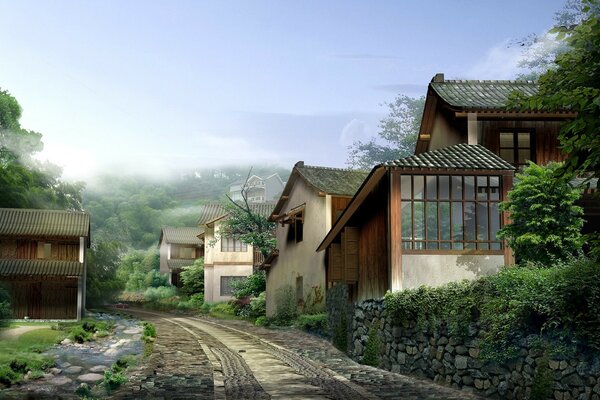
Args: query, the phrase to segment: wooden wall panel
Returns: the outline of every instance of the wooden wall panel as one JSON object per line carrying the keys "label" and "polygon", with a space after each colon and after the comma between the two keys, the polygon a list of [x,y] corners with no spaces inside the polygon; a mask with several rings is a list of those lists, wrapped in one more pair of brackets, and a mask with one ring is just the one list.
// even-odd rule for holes
{"label": "wooden wall panel", "polygon": [[344,274],[345,281],[350,284],[358,282],[359,276],[359,260],[358,251],[359,229],[354,227],[345,227],[343,237],[343,246],[344,250],[343,254]]}
{"label": "wooden wall panel", "polygon": [[343,212],[346,208],[352,199],[351,197],[343,197],[331,196],[331,226],[333,226],[335,222],[338,218]]}
{"label": "wooden wall panel", "polygon": [[11,293],[11,300],[13,312],[13,318],[17,319],[21,319],[27,316],[32,319],[73,319],[77,318],[77,279],[64,279],[57,281],[12,281],[8,283]]}
{"label": "wooden wall panel", "polygon": [[392,171],[390,176],[389,207],[389,222],[390,264],[390,277],[389,288],[394,291],[402,290],[402,253],[401,208],[401,176],[399,171]]}
{"label": "wooden wall panel", "polygon": [[344,280],[343,271],[342,257],[341,248],[341,244],[333,243],[328,249],[328,282],[341,282]]}

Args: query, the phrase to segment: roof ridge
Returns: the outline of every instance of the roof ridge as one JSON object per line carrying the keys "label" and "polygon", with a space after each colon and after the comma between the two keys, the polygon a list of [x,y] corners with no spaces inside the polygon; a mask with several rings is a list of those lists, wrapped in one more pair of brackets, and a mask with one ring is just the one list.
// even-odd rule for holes
{"label": "roof ridge", "polygon": [[532,80],[478,80],[458,79],[452,80],[445,80],[442,82],[430,82],[434,84],[453,83],[506,83],[515,84],[519,83],[526,84],[537,84],[537,82]]}
{"label": "roof ridge", "polygon": [[331,167],[319,166],[308,165],[304,165],[302,166],[298,166],[295,168],[306,168],[313,169],[330,170],[335,171],[354,172],[369,172],[364,170],[348,168]]}

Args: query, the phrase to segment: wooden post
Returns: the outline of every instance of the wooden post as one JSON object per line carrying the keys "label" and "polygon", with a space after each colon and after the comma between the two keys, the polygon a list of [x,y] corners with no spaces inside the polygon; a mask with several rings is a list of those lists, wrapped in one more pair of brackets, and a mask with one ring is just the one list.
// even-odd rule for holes
{"label": "wooden post", "polygon": [[389,288],[393,291],[398,291],[402,290],[402,277],[403,273],[402,266],[402,262],[401,211],[401,198],[400,194],[401,182],[401,176],[399,171],[391,170],[389,178],[390,185],[389,196],[389,231],[389,252],[388,275],[390,277]]}

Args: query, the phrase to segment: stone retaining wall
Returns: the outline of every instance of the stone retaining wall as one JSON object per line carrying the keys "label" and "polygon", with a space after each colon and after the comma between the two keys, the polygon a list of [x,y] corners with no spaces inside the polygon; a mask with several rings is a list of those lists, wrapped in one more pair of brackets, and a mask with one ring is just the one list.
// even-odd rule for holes
{"label": "stone retaining wall", "polygon": [[[395,372],[426,377],[438,383],[470,391],[493,398],[518,399],[527,399],[531,397],[534,386],[543,387],[551,386],[550,398],[562,400],[571,399],[585,399],[600,400],[600,356],[585,356],[580,354],[569,359],[555,359],[546,357],[541,350],[529,345],[522,345],[517,359],[501,365],[479,360],[478,329],[475,324],[470,325],[467,339],[450,336],[443,329],[439,332],[428,334],[421,332],[412,324],[408,327],[394,325],[384,309],[383,300],[369,300],[352,305],[348,322],[350,337],[348,348],[350,355],[358,361],[362,360],[367,343],[371,327],[376,327],[380,348],[380,367]],[[339,300],[335,303],[328,300],[328,312],[332,311],[335,304],[342,304]],[[340,292],[336,297],[340,297],[344,294]]]}

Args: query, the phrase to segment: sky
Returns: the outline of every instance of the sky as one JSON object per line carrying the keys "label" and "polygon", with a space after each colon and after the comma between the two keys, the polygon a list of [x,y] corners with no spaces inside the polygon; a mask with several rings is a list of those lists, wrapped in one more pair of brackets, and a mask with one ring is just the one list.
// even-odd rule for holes
{"label": "sky", "polygon": [[429,80],[441,71],[447,79],[512,79],[519,71],[517,64],[523,49],[512,43],[531,34],[542,34],[552,26],[554,13],[562,7],[564,0],[522,0],[334,1],[154,1],[150,0],[54,1],[0,0],[0,87],[16,97],[23,109],[22,127],[43,133],[44,150],[39,156],[63,167],[66,180],[85,180],[96,174],[110,172],[140,174],[158,178],[170,173],[223,165],[278,165],[290,168],[301,159],[307,164],[340,167],[346,166],[348,147],[356,140],[367,140],[378,133],[378,121],[388,113],[385,104],[401,94],[424,96]]}

